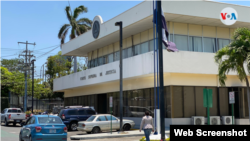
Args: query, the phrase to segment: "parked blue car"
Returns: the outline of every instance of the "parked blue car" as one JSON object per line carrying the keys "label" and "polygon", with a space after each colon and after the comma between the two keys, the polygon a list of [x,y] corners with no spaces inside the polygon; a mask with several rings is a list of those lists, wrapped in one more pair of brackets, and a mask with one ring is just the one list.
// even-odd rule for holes
{"label": "parked blue car", "polygon": [[67,140],[67,128],[63,122],[62,121],[60,117],[51,115],[33,115],[26,121],[20,131],[19,137],[19,141],[34,141],[38,140],[49,141],[62,141]]}

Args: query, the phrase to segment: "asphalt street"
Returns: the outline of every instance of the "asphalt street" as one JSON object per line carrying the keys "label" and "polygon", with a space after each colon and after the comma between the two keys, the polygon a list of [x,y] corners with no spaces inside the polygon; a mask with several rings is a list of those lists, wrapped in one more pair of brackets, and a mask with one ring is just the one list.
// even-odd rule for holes
{"label": "asphalt street", "polygon": [[[2,122],[0,129],[1,133],[1,140],[4,141],[19,141],[19,137],[20,129],[22,128],[18,123],[15,127],[11,124],[8,124],[10,125],[6,127]],[[125,138],[112,138],[96,139],[91,140],[93,141],[138,141],[143,137],[127,137]],[[83,135],[87,134],[85,132],[77,131],[69,131],[68,133],[68,137],[67,141],[73,141],[75,140],[70,140],[70,136],[77,135]],[[98,134],[97,135],[98,137]]]}

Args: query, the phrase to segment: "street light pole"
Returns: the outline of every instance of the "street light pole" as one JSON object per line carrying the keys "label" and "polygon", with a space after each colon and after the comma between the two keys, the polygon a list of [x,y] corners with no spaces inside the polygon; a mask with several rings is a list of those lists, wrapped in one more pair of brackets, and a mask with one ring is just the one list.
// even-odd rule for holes
{"label": "street light pole", "polygon": [[115,26],[119,26],[120,28],[120,132],[122,132],[122,128],[123,116],[123,85],[122,81],[123,83],[122,78],[123,74],[122,69],[123,64],[122,66],[122,59],[123,61],[122,56],[122,21],[119,22],[117,22],[116,21]]}

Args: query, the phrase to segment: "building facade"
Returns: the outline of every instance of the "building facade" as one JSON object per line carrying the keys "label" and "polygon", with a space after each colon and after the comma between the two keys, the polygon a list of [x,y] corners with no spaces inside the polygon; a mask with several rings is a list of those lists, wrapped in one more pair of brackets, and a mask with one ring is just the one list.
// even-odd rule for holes
{"label": "building facade", "polygon": [[[203,107],[203,88],[209,88],[213,90],[213,106],[210,110],[211,116],[227,116],[231,115],[231,108],[228,95],[230,91],[234,91],[236,99],[234,106],[235,112],[236,124],[249,124],[248,117],[249,117],[247,96],[246,91],[246,84],[238,79],[236,72],[229,72],[225,87],[221,87],[218,80],[218,66],[214,60],[214,56],[217,51],[230,43],[231,38],[236,28],[241,27],[245,27],[250,28],[250,17],[245,13],[250,13],[250,7],[207,1],[162,1],[162,7],[170,35],[168,40],[175,43],[179,52],[169,52],[163,48],[165,110],[166,126],[173,124],[191,124],[191,116],[206,116],[206,108]],[[98,113],[109,113],[109,97],[113,96],[113,105],[114,115],[119,116],[119,29],[114,23],[118,21],[123,21],[123,104],[123,113],[125,117],[135,120],[137,127],[146,109],[153,114],[154,107],[159,105],[154,101],[154,58],[153,51],[154,47],[153,32],[153,2],[145,1],[141,3],[108,21],[104,22],[100,16],[94,17],[92,30],[62,45],[62,54],[69,56],[83,56],[88,57],[88,69],[83,71],[68,75],[54,80],[54,92],[64,92],[65,96],[65,106],[73,105],[94,106]],[[233,7],[238,13],[238,18],[236,23],[230,26],[224,25],[220,20],[220,13],[222,9],[227,7]]]}

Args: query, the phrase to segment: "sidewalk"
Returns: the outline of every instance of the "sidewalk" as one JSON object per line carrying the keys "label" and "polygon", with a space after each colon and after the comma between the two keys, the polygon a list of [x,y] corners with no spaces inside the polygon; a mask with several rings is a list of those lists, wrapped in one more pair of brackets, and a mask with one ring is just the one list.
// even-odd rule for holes
{"label": "sidewalk", "polygon": [[[125,131],[124,133],[119,134],[118,132],[114,132],[111,134],[110,132],[108,133],[93,134],[81,135],[75,135],[70,137],[71,140],[84,140],[95,139],[110,138],[121,138],[135,136],[139,136],[143,137],[144,136],[144,132],[143,131],[139,132],[139,130],[133,130],[129,131]],[[170,133],[170,131],[168,130],[164,132],[169,135]]]}

